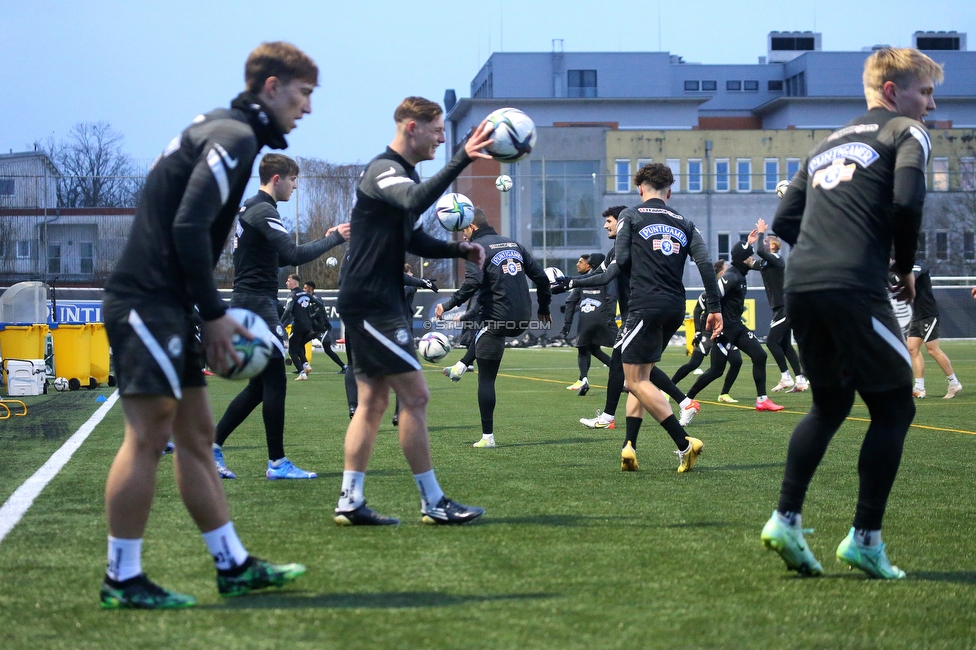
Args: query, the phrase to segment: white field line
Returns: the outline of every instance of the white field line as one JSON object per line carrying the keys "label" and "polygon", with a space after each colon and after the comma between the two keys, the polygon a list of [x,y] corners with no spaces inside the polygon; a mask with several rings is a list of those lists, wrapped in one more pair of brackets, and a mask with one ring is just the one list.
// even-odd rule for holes
{"label": "white field line", "polygon": [[0,509],[0,543],[26,513],[41,492],[60,471],[95,428],[101,422],[118,399],[119,395],[117,389],[76,432],[48,459],[46,463],[21,485],[7,500]]}

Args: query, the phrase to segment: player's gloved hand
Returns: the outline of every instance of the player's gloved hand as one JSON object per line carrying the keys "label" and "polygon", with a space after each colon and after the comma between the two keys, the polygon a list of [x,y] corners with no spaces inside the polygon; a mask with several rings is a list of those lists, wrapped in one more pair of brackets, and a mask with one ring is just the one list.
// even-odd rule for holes
{"label": "player's gloved hand", "polygon": [[440,291],[436,284],[434,280],[423,278],[422,281],[425,288],[432,291],[436,293]]}
{"label": "player's gloved hand", "polygon": [[555,295],[568,291],[571,287],[571,280],[566,277],[557,277],[551,285],[551,293]]}

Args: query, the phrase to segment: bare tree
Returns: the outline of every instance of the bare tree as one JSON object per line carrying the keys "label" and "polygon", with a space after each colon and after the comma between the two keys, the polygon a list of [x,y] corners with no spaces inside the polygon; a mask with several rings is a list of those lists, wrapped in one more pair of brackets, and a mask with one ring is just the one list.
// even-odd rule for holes
{"label": "bare tree", "polygon": [[[352,209],[355,203],[355,191],[360,175],[366,166],[355,164],[336,164],[313,158],[301,158],[297,161],[301,171],[298,189],[293,200],[297,200],[297,227],[300,241],[305,242],[324,237],[329,228],[349,221]],[[331,250],[325,256],[301,266],[300,273],[303,278],[315,281],[319,288],[337,288],[340,265],[329,267],[326,259],[334,257],[341,262],[345,254],[345,246]]]}
{"label": "bare tree", "polygon": [[58,184],[58,202],[61,207],[126,207],[135,205],[144,182],[144,175],[140,173],[132,159],[121,150],[125,138],[107,123],[100,121],[79,123],[72,127],[67,138],[60,140],[49,139],[46,143],[38,143],[47,153],[62,174]]}

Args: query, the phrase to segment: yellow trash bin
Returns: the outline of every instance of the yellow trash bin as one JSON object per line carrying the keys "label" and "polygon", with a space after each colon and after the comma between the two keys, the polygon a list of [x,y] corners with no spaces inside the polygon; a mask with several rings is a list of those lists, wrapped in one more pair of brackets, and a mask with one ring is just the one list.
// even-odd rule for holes
{"label": "yellow trash bin", "polygon": [[0,357],[5,358],[33,359],[44,358],[44,341],[47,330],[47,325],[26,323],[0,323]]}
{"label": "yellow trash bin", "polygon": [[90,330],[91,341],[90,346],[91,355],[90,360],[90,373],[96,383],[100,385],[115,386],[115,377],[110,374],[110,354],[108,338],[104,323],[88,323],[87,326]]}
{"label": "yellow trash bin", "polygon": [[97,383],[91,373],[91,349],[92,331],[87,323],[55,323],[50,326],[54,342],[55,367],[57,375],[68,379],[70,390],[77,390],[82,387],[91,388],[96,387]]}

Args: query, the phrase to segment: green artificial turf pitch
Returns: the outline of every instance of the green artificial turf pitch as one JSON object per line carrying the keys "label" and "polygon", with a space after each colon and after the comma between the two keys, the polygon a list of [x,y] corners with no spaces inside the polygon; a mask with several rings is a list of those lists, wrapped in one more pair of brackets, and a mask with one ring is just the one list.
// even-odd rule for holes
{"label": "green artificial turf pitch", "polygon": [[[660,427],[646,419],[638,447],[640,472],[622,474],[619,463],[624,407],[617,430],[587,430],[577,422],[603,407],[606,370],[595,362],[585,398],[564,388],[577,378],[574,349],[510,350],[502,363],[495,420],[496,449],[472,449],[481,434],[474,372],[454,385],[428,364],[430,434],[437,476],[449,497],[488,509],[481,521],[462,528],[421,525],[419,496],[386,414],[364,484],[370,507],[404,521],[396,528],[339,528],[331,522],[341,478],[343,437],[348,420],[342,380],[332,363],[318,354],[308,382],[289,382],[285,442],[290,459],[320,476],[312,481],[267,481],[263,430],[259,410],[225,444],[226,461],[240,478],[224,482],[236,528],[249,551],[277,562],[305,562],[309,573],[287,588],[230,600],[217,596],[211,558],[175,492],[172,456],[162,458],[154,507],[145,539],[143,568],[154,581],[199,598],[196,609],[162,612],[100,610],[96,596],[105,565],[104,481],[122,433],[121,408],[116,405],[0,546],[0,648],[396,648],[889,647],[959,648],[976,646],[976,551],[972,545],[976,456],[976,342],[943,342],[965,389],[954,400],[941,400],[946,380],[928,358],[928,399],[920,400],[883,530],[890,557],[910,575],[898,584],[872,581],[835,563],[834,550],[849,528],[857,495],[857,457],[868,414],[860,401],[836,436],[812,484],[803,516],[810,546],[827,570],[821,579],[799,579],[759,543],[760,529],[776,505],[789,434],[810,405],[810,394],[771,394],[785,412],[755,413],[748,360],[733,391],[739,405],[715,403],[721,384],[710,385],[689,433],[705,441],[705,452],[692,473],[678,475],[673,443]],[[92,391],[29,398],[30,415],[0,422],[0,500],[5,500],[97,408]],[[242,384],[218,379],[210,384],[216,418]],[[680,349],[670,349],[661,366],[670,372],[685,360]],[[770,360],[769,387],[779,376]]]}

